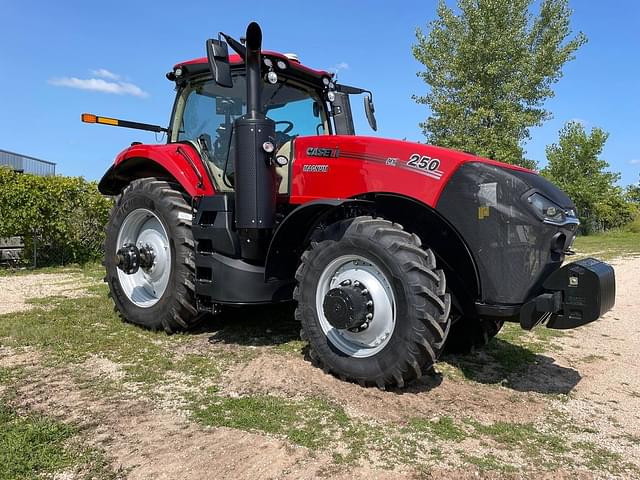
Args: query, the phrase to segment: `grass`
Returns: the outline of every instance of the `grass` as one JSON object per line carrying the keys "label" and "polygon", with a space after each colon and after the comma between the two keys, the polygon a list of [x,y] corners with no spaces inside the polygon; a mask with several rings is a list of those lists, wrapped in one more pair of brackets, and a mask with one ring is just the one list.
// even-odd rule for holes
{"label": "grass", "polygon": [[322,399],[309,399],[294,401],[270,395],[257,395],[245,397],[233,398],[218,395],[217,389],[210,389],[209,394],[196,400],[193,405],[193,416],[200,422],[210,426],[227,427],[250,431],[281,435],[298,445],[314,449],[326,444],[351,422],[342,409]]}
{"label": "grass", "polygon": [[77,426],[61,422],[42,415],[33,413],[19,414],[4,400],[0,398],[0,479],[24,480],[48,478],[59,472],[73,472],[75,479],[109,480],[121,478],[123,471],[111,471],[107,458],[99,449],[83,447],[78,437],[81,429]]}
{"label": "grass", "polygon": [[0,403],[0,479],[25,479],[38,478],[44,473],[51,473],[60,471],[75,464],[73,456],[65,447],[65,442],[77,432],[73,427],[37,415],[18,416],[5,403]]}
{"label": "grass", "polygon": [[436,420],[429,420],[418,418],[411,419],[409,422],[409,426],[405,431],[422,432],[431,433],[439,439],[447,441],[453,441],[457,442],[462,440],[469,435],[459,426],[455,422],[451,417],[444,416]]}
{"label": "grass", "polygon": [[465,463],[477,467],[481,472],[494,471],[509,473],[515,473],[519,469],[499,459],[495,455],[489,454],[481,457],[473,455],[469,455],[461,451],[460,454]]}
{"label": "grass", "polygon": [[445,376],[454,379],[466,379],[483,383],[494,383],[509,384],[509,379],[522,373],[526,368],[539,362],[541,353],[557,350],[561,347],[553,340],[568,333],[539,326],[530,331],[523,330],[518,323],[506,323],[496,337],[485,348],[467,355],[448,355],[443,357],[438,367]]}
{"label": "grass", "polygon": [[[618,230],[613,230],[603,233],[577,237],[574,244],[574,249],[579,257],[592,255],[605,260],[610,260],[614,258],[633,255],[640,255],[640,233],[620,229]],[[567,261],[572,261],[571,257],[567,257]]]}

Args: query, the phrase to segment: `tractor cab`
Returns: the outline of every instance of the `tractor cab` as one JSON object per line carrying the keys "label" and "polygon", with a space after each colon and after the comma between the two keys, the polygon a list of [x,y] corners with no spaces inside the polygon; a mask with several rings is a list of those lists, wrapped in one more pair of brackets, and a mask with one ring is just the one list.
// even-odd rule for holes
{"label": "tractor cab", "polygon": [[[168,77],[176,81],[177,93],[171,121],[169,142],[189,142],[197,149],[205,162],[218,191],[233,191],[235,175],[233,144],[234,121],[247,113],[247,81],[244,66],[239,56],[231,56],[231,87],[221,86],[211,77],[206,58],[176,65]],[[292,58],[279,54],[263,56],[264,74],[268,79],[263,85],[261,94],[263,111],[275,122],[275,161],[279,194],[288,194],[288,172],[292,157],[292,141],[299,136],[327,135],[333,132],[323,81],[330,82],[331,76],[328,72],[312,71],[302,67]],[[297,74],[289,73],[295,69]]]}
{"label": "tractor cab", "polygon": [[[368,93],[370,97],[364,100],[368,119],[372,112],[371,93],[365,90],[334,83],[334,74],[325,71],[312,69],[301,64],[296,55],[262,51],[261,74],[264,80],[260,87],[261,108],[265,115],[275,122],[274,160],[279,194],[289,194],[289,172],[293,158],[293,140],[300,136],[315,136],[336,134],[355,135],[349,97],[350,94]],[[233,127],[234,121],[247,113],[247,79],[244,61],[240,55],[228,55],[229,77],[227,83],[217,81],[211,73],[210,63],[206,57],[176,64],[166,77],[176,83],[177,93],[170,124],[168,142],[188,142],[198,150],[208,169],[217,191],[224,192],[232,191],[234,187],[235,167],[232,160],[234,156]]]}

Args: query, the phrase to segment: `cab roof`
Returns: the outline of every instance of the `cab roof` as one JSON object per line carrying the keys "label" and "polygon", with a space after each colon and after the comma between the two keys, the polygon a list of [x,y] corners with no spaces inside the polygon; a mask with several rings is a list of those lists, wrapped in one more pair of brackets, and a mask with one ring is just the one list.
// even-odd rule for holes
{"label": "cab roof", "polygon": [[[323,77],[333,77],[334,73],[329,72],[322,70],[317,70],[301,64],[299,60],[289,57],[283,53],[263,50],[261,56],[270,58],[274,60],[281,60],[285,62],[288,67],[299,73],[305,74],[319,79]],[[174,70],[179,67],[185,68],[189,71],[195,70],[208,70],[208,60],[206,56],[181,62],[174,65]],[[243,59],[238,54],[233,54],[228,56],[230,65],[239,65],[244,63]]]}

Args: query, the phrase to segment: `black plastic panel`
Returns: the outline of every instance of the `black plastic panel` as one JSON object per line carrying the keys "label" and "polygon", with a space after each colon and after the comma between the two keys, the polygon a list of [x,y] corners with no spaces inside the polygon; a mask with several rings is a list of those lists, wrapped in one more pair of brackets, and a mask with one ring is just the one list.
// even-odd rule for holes
{"label": "black plastic panel", "polygon": [[285,281],[272,280],[264,281],[264,267],[252,265],[240,259],[229,258],[219,254],[215,253],[207,256],[196,255],[196,293],[199,303],[199,307],[205,310],[210,309],[213,304],[233,304],[238,305],[271,303],[291,300],[294,284],[293,279]]}
{"label": "black plastic panel", "polygon": [[437,205],[437,210],[458,230],[469,246],[479,271],[481,287],[481,301],[486,304],[522,304],[542,291],[542,282],[561,265],[564,258],[563,254],[552,250],[554,235],[564,231],[568,243],[574,235],[573,231],[545,224],[531,211],[523,196],[527,192],[536,190],[561,203],[561,207],[572,208],[571,201],[559,190],[544,179],[532,173],[522,172],[478,162],[464,164],[453,176],[446,186]]}
{"label": "black plastic panel", "polygon": [[240,257],[240,249],[238,235],[233,229],[234,201],[232,195],[220,194],[207,197],[202,197],[197,204],[195,218],[192,227],[194,238],[196,242],[196,254],[204,255],[216,252],[232,257]]}

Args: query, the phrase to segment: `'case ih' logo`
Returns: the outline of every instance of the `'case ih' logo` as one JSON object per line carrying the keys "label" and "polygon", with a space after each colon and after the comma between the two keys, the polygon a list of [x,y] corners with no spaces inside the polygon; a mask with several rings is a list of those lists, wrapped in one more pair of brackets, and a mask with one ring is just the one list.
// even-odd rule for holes
{"label": "'case ih' logo", "polygon": [[325,148],[315,147],[309,147],[306,152],[308,156],[328,158],[334,157],[338,157],[339,152],[338,149]]}

